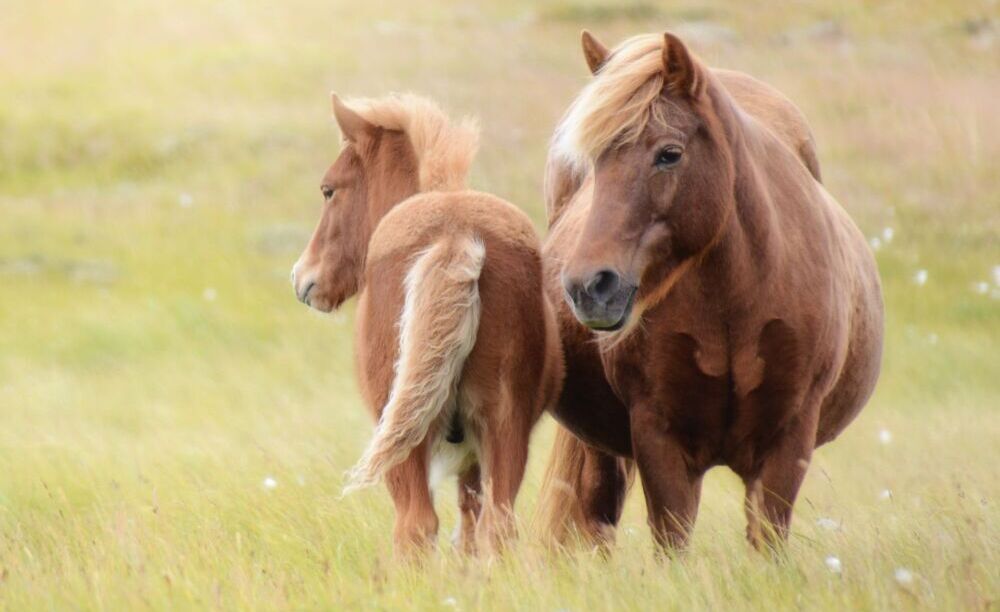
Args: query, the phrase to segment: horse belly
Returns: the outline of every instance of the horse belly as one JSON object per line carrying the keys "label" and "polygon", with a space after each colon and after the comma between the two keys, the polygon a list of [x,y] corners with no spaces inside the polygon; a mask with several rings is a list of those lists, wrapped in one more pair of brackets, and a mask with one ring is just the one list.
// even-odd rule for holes
{"label": "horse belly", "polygon": [[848,263],[847,269],[854,282],[849,300],[845,307],[849,311],[846,354],[841,371],[829,394],[822,402],[817,431],[816,446],[835,439],[860,412],[873,392],[880,373],[883,347],[884,321],[884,307],[877,264],[864,236],[846,213],[838,206],[836,211],[843,230],[842,237]]}
{"label": "horse belly", "polygon": [[852,422],[864,407],[873,392],[880,373],[883,344],[883,313],[881,299],[869,299],[862,310],[867,316],[860,321],[856,321],[852,332],[847,354],[841,373],[834,387],[822,404],[816,438],[816,446],[832,441]]}

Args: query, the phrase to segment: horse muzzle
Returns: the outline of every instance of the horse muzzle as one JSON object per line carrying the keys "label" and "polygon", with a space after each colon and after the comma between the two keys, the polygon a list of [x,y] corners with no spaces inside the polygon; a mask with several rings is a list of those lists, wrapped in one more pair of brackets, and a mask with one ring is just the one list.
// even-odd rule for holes
{"label": "horse muzzle", "polygon": [[311,306],[310,300],[311,296],[317,288],[317,283],[314,274],[304,270],[301,263],[296,263],[293,267],[291,273],[291,283],[297,299],[307,306]]}
{"label": "horse muzzle", "polygon": [[614,270],[605,269],[579,277],[564,277],[563,281],[566,300],[573,310],[575,317],[584,325],[594,330],[613,331],[620,329],[626,324],[633,307],[638,285],[626,279]]}

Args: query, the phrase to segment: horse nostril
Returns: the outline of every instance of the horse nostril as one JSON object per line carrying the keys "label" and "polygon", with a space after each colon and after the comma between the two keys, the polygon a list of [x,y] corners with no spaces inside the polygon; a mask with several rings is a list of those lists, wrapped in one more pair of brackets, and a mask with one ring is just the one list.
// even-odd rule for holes
{"label": "horse nostril", "polygon": [[613,271],[609,270],[602,270],[593,276],[587,283],[585,287],[585,291],[589,296],[598,301],[603,302],[610,298],[619,288],[621,283],[619,275]]}
{"label": "horse nostril", "polygon": [[582,292],[581,289],[580,283],[563,277],[563,284],[564,296],[570,304],[574,304],[578,303]]}
{"label": "horse nostril", "polygon": [[303,303],[309,305],[309,298],[310,294],[316,285],[316,281],[310,281],[298,295],[299,300]]}

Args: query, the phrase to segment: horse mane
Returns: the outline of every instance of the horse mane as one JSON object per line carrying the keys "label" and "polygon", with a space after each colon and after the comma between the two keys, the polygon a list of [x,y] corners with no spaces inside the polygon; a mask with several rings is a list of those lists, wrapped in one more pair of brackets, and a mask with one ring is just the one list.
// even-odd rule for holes
{"label": "horse mane", "polygon": [[454,191],[464,189],[472,161],[478,149],[479,133],[478,123],[474,118],[466,117],[453,124],[436,103],[424,97],[410,93],[401,93],[378,98],[359,98],[348,100],[345,104],[371,123],[385,129],[405,132],[418,159],[420,191]]}
{"label": "horse mane", "polygon": [[605,63],[581,92],[569,108],[557,127],[552,145],[554,153],[579,170],[613,144],[623,145],[634,142],[650,121],[665,122],[662,105],[653,104],[660,95],[664,85],[663,47],[665,37],[661,34],[644,34],[629,38],[613,50]]}

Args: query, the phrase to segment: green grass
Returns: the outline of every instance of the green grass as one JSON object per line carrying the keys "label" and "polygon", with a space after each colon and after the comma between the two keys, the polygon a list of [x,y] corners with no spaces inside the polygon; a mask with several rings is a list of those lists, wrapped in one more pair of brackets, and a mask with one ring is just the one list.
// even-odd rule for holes
{"label": "green grass", "polygon": [[[732,5],[715,0],[613,7],[611,2],[415,3],[275,3],[11,1],[0,21],[0,477],[0,609],[270,608],[481,609],[984,609],[1000,602],[1000,354],[1000,291],[992,277],[1000,259],[1000,130],[996,8],[990,2],[817,2]],[[339,500],[343,471],[354,462],[372,430],[352,378],[352,304],[335,317],[318,316],[295,302],[286,277],[319,212],[318,178],[338,151],[326,93],[373,94],[409,88],[434,96],[452,110],[480,115],[485,135],[472,183],[518,203],[543,227],[540,176],[551,127],[587,78],[576,37],[584,26],[607,41],[683,23],[695,49],[712,64],[747,70],[785,90],[806,111],[818,137],[826,182],[870,237],[891,226],[895,237],[878,252],[887,305],[887,346],[882,380],[868,408],[842,438],[819,451],[799,501],[790,544],[782,559],[765,560],[743,542],[742,487],[724,470],[709,474],[691,552],[669,563],[655,560],[638,490],[630,498],[614,554],[607,560],[584,550],[548,556],[526,527],[516,549],[492,566],[454,556],[445,535],[454,523],[454,486],[438,493],[443,525],[440,552],[420,568],[391,562],[391,504],[381,489]],[[517,510],[530,518],[553,430],[547,420],[533,438],[531,468]],[[842,574],[830,573],[823,560],[832,554],[842,560]],[[894,580],[898,567],[913,572],[910,585]],[[919,268],[929,271],[924,287],[911,281]]]}

